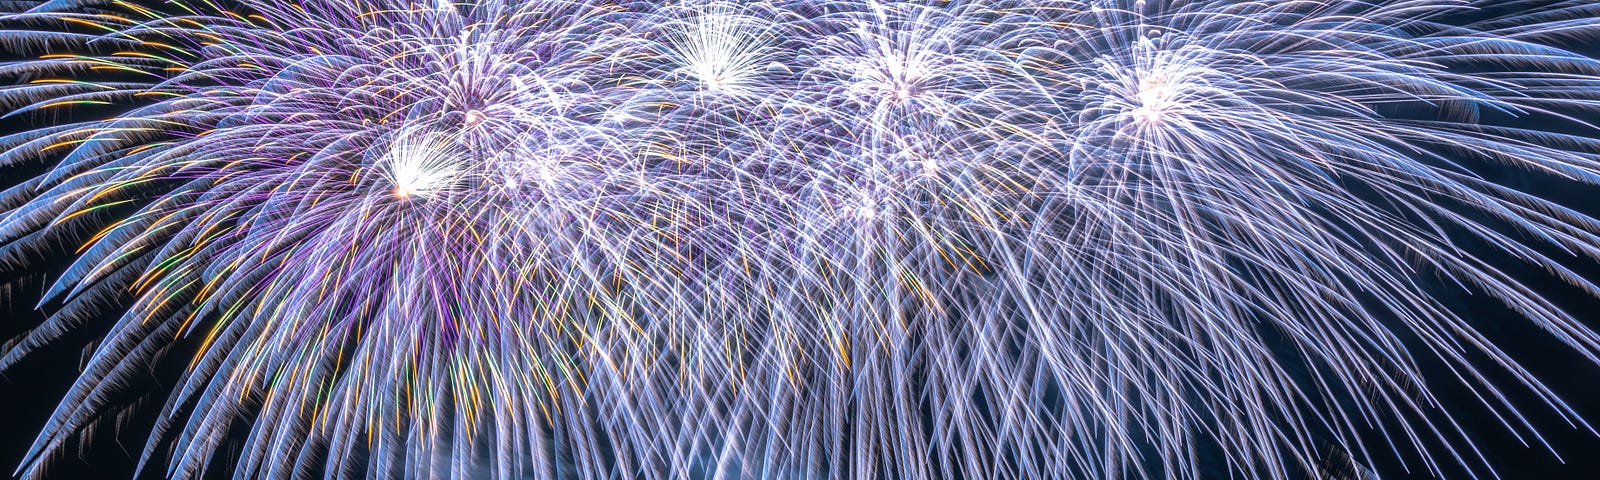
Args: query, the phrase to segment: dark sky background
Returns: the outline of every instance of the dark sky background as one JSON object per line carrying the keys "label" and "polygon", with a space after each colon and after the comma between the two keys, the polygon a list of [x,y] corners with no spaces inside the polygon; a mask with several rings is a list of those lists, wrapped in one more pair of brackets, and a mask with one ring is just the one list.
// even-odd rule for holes
{"label": "dark sky background", "polygon": [[[1508,432],[1462,387],[1450,381],[1437,381],[1428,385],[1480,443],[1480,447],[1503,479],[1600,479],[1600,437],[1562,421],[1519,388],[1506,389],[1565,462],[1528,437],[1529,447]],[[0,476],[12,479],[12,472],[53,409],[78,375],[81,361],[116,316],[107,315],[34,352],[18,365],[0,374]],[[1470,295],[1439,286],[1438,294],[1481,329],[1590,420],[1600,423],[1600,368],[1485,295]],[[175,342],[172,355],[127,387],[101,422],[95,435],[73,456],[57,458],[48,479],[128,479],[145,444],[154,411],[160,407],[193,346],[191,341]],[[21,270],[0,271],[0,342],[15,338],[44,319],[33,307],[48,281],[70,260],[68,245]],[[1600,188],[1505,168],[1482,172],[1508,185],[1557,201],[1591,215],[1600,216]],[[1600,302],[1536,269],[1518,269],[1524,279],[1594,328],[1600,329]],[[1433,478],[1414,465],[1410,475],[1395,461],[1384,461],[1375,466],[1384,479]],[[8,186],[41,170],[43,165],[0,170],[0,185]],[[1568,264],[1590,279],[1600,279],[1600,265],[1575,260]],[[1600,39],[1563,45],[1591,56],[1600,56]],[[0,132],[33,127],[25,122],[0,123]],[[163,478],[164,464],[159,464],[139,478]],[[1446,380],[1449,374],[1435,363],[1429,372],[1437,380]],[[227,465],[212,471],[211,478],[227,478]],[[1452,463],[1443,450],[1431,452],[1440,463]],[[1497,385],[1508,386],[1514,382],[1507,375],[1498,374]],[[1480,255],[1497,256],[1494,250],[1480,249]],[[1595,132],[1567,131],[1594,137]]]}

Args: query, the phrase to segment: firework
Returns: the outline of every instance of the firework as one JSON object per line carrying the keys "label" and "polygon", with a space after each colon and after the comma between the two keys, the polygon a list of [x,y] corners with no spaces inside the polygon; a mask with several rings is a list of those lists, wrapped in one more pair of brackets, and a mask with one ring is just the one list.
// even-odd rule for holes
{"label": "firework", "polygon": [[[1600,141],[1584,118],[1600,107],[1600,61],[1552,46],[1599,33],[1600,8],[1582,1],[1541,3],[1500,18],[1470,2],[1236,1],[821,2],[343,1],[146,4],[56,0],[12,7],[0,45],[29,59],[0,64],[0,107],[36,125],[0,139],[0,165],[48,164],[0,196],[0,259],[18,268],[55,244],[80,246],[41,302],[51,316],[0,358],[0,369],[98,314],[120,314],[21,464],[33,478],[101,416],[114,393],[181,337],[201,344],[161,411],[139,464],[185,479],[222,467],[238,478],[1197,478],[1209,467],[1257,478],[1318,475],[1331,451],[1363,464],[1394,457],[1426,472],[1493,468],[1429,384],[1465,385],[1511,433],[1541,438],[1521,411],[1546,408],[1587,429],[1579,415],[1445,301],[1431,279],[1499,299],[1533,327],[1600,361],[1600,336],[1512,271],[1536,266],[1599,298],[1600,288],[1569,265],[1600,260],[1600,220],[1478,173],[1507,165],[1588,185],[1600,183]],[[1534,405],[1509,401],[1507,388],[1533,394]],[[1425,375],[1423,361],[1442,364],[1451,375]],[[237,462],[219,461],[227,445],[240,447]]]}

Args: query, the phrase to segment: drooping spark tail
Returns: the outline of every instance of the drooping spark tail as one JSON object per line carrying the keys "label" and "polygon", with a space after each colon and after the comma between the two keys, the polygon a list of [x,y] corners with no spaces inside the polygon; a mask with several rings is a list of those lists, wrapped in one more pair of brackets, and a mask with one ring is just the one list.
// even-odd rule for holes
{"label": "drooping spark tail", "polygon": [[40,479],[127,384],[182,337],[200,344],[161,410],[139,464],[180,479],[228,469],[234,478],[1200,478],[1223,472],[1254,479],[1322,475],[1332,454],[1362,465],[1395,458],[1417,472],[1493,475],[1493,465],[1431,385],[1463,385],[1511,433],[1533,444],[1545,442],[1524,412],[1544,408],[1591,432],[1590,424],[1444,297],[1459,292],[1493,296],[1545,334],[1600,363],[1600,334],[1517,272],[1534,266],[1597,298],[1600,286],[1574,266],[1600,263],[1600,219],[1484,173],[1508,168],[1592,188],[1600,184],[1599,61],[1557,46],[1600,36],[1600,7],[1586,2],[1144,0],[675,2],[558,0],[153,2],[52,0],[8,3],[0,46],[19,59],[0,64],[0,109],[21,126],[0,139],[0,167],[49,166],[0,194],[0,262],[22,269],[57,244],[79,247],[39,304],[51,317],[0,355],[2,369],[98,315],[118,316],[22,462],[20,474]]}

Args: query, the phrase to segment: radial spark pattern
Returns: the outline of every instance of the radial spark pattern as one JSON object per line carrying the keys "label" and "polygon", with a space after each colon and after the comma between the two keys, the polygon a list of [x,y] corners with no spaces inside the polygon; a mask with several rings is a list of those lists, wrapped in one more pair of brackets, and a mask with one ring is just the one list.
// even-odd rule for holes
{"label": "radial spark pattern", "polygon": [[[180,338],[199,344],[151,432],[142,465],[181,479],[224,468],[237,478],[1099,478],[1285,477],[1316,474],[1335,453],[1364,464],[1396,457],[1422,473],[1490,467],[1433,385],[1459,382],[1528,442],[1542,441],[1522,410],[1545,408],[1588,428],[1566,404],[1441,297],[1446,290],[1492,295],[1520,315],[1515,328],[1540,329],[1594,361],[1600,337],[1514,270],[1536,266],[1595,296],[1600,288],[1569,268],[1600,260],[1600,220],[1480,173],[1504,167],[1591,186],[1600,182],[1600,141],[1585,120],[1600,109],[1600,61],[1551,46],[1595,37],[1600,8],[1584,1],[1480,5],[1462,1],[1318,1],[1146,0],[675,2],[330,0],[144,3],[100,0],[10,1],[0,42],[16,59],[0,65],[0,108],[26,127],[0,139],[0,164],[31,173],[0,196],[0,260],[19,268],[60,244],[78,248],[41,303],[51,317],[0,356],[1,368],[100,314],[119,315],[21,466],[33,478],[102,416],[115,394]],[[1508,388],[1536,399],[1513,403]]]}

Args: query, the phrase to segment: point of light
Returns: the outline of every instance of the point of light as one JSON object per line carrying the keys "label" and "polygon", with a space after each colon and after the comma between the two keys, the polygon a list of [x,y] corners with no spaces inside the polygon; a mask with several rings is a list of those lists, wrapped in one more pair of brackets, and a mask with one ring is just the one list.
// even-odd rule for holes
{"label": "point of light", "polygon": [[380,160],[380,167],[386,180],[392,185],[394,194],[401,199],[416,197],[430,198],[456,187],[463,165],[462,153],[452,143],[447,135],[422,129],[403,130],[388,147]]}

